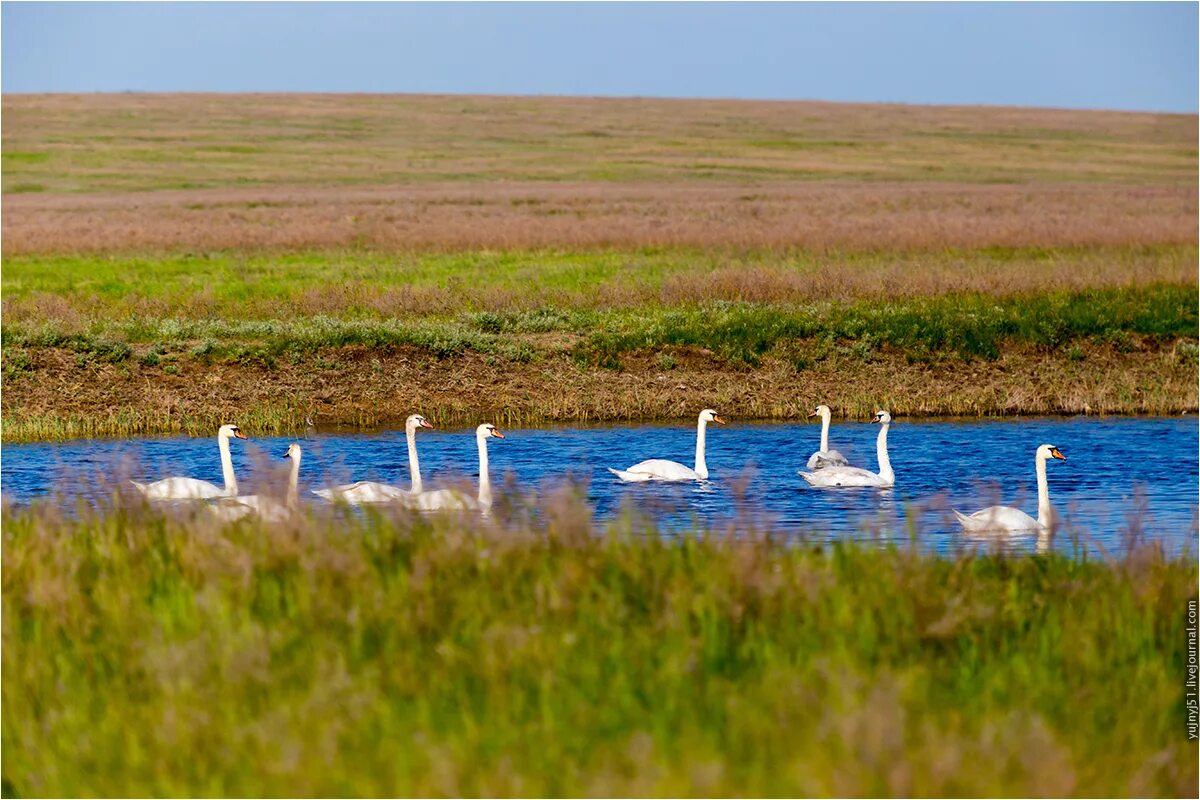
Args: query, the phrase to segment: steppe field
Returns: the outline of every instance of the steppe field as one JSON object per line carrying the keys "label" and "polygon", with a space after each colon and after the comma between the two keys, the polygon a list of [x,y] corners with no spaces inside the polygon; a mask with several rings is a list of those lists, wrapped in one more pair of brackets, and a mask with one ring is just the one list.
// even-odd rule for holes
{"label": "steppe field", "polygon": [[[686,418],[708,405],[733,420],[799,420],[819,401],[860,420],[878,407],[897,415],[1165,414],[1198,410],[1197,117],[1192,115],[769,102],[444,96],[96,94],[3,96],[2,435],[6,455],[67,451],[20,442],[182,432],[211,439],[218,424],[235,420],[250,437],[303,432],[310,417],[335,458],[327,426],[395,425],[417,410],[438,426]],[[120,467],[101,458],[59,470],[97,476],[92,496],[0,502],[3,577],[0,796],[197,796],[1194,796],[1200,771],[1186,698],[1189,610],[1199,578],[1194,544],[1169,550],[1148,531],[1148,505],[1134,498],[1124,527],[1020,552],[965,542],[933,550],[915,527],[887,540],[771,528],[743,508],[751,472],[714,481],[731,517],[668,530],[647,492],[602,515],[580,484],[504,485],[490,515],[415,514],[401,508],[289,503],[283,522],[219,522],[204,503],[155,506],[116,482]],[[1154,478],[1175,489],[1178,437],[1129,447],[1129,491],[1142,459],[1159,459]],[[1056,485],[1090,481],[1069,442]],[[267,488],[269,471],[245,452],[248,482]],[[819,495],[836,512],[844,488]],[[1109,498],[1122,503],[1123,472]]]}
{"label": "steppe field", "polygon": [[821,396],[851,416],[885,405],[898,415],[1001,415],[1021,413],[1176,413],[1197,408],[1197,123],[1196,116],[1022,109],[685,100],[329,95],[121,95],[11,95],[3,98],[3,436],[5,441],[142,432],[207,432],[235,411],[248,431],[291,432],[309,415],[319,424],[394,424],[419,405],[430,418],[456,422],[488,417],[502,423],[687,417],[706,404],[740,418],[795,418]]}

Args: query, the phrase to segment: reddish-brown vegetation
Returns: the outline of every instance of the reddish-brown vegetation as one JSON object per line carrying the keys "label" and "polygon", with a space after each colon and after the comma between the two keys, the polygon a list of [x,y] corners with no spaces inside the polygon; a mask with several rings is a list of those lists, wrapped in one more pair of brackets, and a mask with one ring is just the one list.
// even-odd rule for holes
{"label": "reddish-brown vegetation", "polygon": [[1195,116],[999,108],[925,107],[789,102],[383,95],[25,95],[4,97],[4,253],[159,249],[341,247],[462,249],[477,248],[689,246],[903,248],[1195,242],[1197,213]]}
{"label": "reddish-brown vegetation", "polygon": [[1008,347],[994,363],[945,358],[934,364],[910,363],[902,353],[884,351],[870,361],[833,355],[798,371],[784,360],[768,359],[757,369],[736,366],[695,348],[668,348],[671,366],[664,368],[661,354],[626,354],[620,370],[581,368],[564,356],[521,364],[470,354],[439,360],[415,349],[329,348],[305,362],[261,366],[179,359],[172,374],[139,363],[78,365],[69,353],[52,349],[32,349],[30,370],[5,383],[5,439],[37,438],[71,420],[64,435],[207,430],[227,418],[239,417],[244,425],[294,431],[310,413],[321,423],[395,424],[417,409],[439,421],[462,423],[491,418],[503,424],[687,417],[706,404],[738,418],[801,418],[818,399],[832,403],[839,413],[862,416],[882,406],[899,415],[945,415],[1079,413],[1176,413],[1198,409],[1196,360],[1170,344],[1120,352],[1109,346],[1083,345],[1077,357],[1028,348]]}
{"label": "reddish-brown vegetation", "polygon": [[1195,243],[1197,199],[1194,187],[1117,187],[1105,185],[974,186],[958,184],[868,184],[819,182],[744,186],[678,184],[649,186],[593,183],[350,188],[234,189],[146,192],[99,195],[15,195],[4,199],[3,250],[6,255],[58,252],[220,249],[276,249],[358,247],[387,250],[456,250],[476,248],[629,248],[652,246],[907,250],[945,247],[1034,246],[1038,247]]}

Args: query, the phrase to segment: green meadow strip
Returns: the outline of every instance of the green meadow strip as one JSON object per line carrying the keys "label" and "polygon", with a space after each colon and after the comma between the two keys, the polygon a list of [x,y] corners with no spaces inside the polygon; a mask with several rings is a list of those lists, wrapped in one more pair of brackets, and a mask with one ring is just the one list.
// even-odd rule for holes
{"label": "green meadow strip", "polygon": [[917,354],[950,353],[966,357],[995,358],[1005,343],[1027,344],[1054,349],[1083,338],[1129,350],[1131,335],[1162,340],[1196,336],[1198,321],[1195,286],[1156,283],[1148,286],[998,297],[968,294],[910,300],[782,305],[722,301],[680,307],[592,311],[548,307],[525,311],[468,313],[449,317],[343,319],[321,315],[295,319],[249,320],[207,320],[136,318],[92,323],[77,331],[58,321],[5,324],[1,335],[4,347],[62,347],[100,361],[119,362],[131,356],[130,345],[145,344],[184,348],[197,357],[237,360],[249,357],[277,358],[289,353],[310,353],[322,348],[356,345],[371,348],[414,346],[440,358],[473,351],[520,361],[533,359],[539,348],[527,338],[531,334],[562,333],[574,338],[573,353],[582,360],[601,364],[625,352],[671,346],[707,347],[726,360],[751,364],[783,343],[809,339],[856,343],[865,349],[878,346],[908,349]]}

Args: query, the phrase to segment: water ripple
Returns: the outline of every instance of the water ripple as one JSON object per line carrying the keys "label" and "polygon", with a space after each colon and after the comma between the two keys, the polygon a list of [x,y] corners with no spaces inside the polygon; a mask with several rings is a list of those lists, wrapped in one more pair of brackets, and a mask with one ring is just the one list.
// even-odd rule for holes
{"label": "water ripple", "polygon": [[[897,484],[893,490],[809,488],[796,474],[818,443],[819,429],[815,424],[734,424],[710,428],[707,459],[712,480],[702,484],[620,484],[604,467],[623,467],[652,456],[692,463],[695,425],[628,425],[511,430],[490,445],[492,475],[503,491],[542,491],[567,476],[584,484],[597,518],[604,521],[627,506],[653,515],[668,532],[751,522],[785,533],[828,539],[846,537],[906,542],[914,532],[924,547],[946,551],[977,544],[961,535],[950,509],[970,511],[999,502],[1037,513],[1033,450],[1042,442],[1059,446],[1069,459],[1048,465],[1051,499],[1066,524],[1053,546],[1069,550],[1081,541],[1118,550],[1131,532],[1163,542],[1169,553],[1195,547],[1197,532],[1198,427],[1196,418],[1028,418],[978,421],[895,421],[888,438]],[[66,502],[93,500],[117,475],[144,478],[183,475],[222,482],[215,439],[172,437],[5,445],[0,473],[5,502],[23,503],[44,495]],[[349,480],[371,479],[409,485],[403,430],[362,434],[319,434],[302,441],[305,452],[301,480],[310,489]],[[478,466],[472,430],[421,432],[418,444],[427,487],[475,480]],[[279,478],[288,438],[259,438],[232,444],[234,464],[245,494]],[[830,440],[854,464],[876,470],[875,438],[878,428],[867,423],[836,422]],[[1007,543],[1019,549],[1036,549],[1036,537],[1018,537]]]}

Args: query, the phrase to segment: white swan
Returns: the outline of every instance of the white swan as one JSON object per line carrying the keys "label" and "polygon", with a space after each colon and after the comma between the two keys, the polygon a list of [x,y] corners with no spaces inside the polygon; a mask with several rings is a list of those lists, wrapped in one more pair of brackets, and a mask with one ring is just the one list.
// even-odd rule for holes
{"label": "white swan", "polygon": [[489,438],[506,438],[493,424],[486,423],[478,426],[476,430],[476,437],[479,460],[479,482],[478,495],[474,498],[458,490],[452,489],[442,489],[413,494],[403,501],[406,505],[424,511],[451,510],[484,510],[490,508],[493,501],[490,484],[487,442]]}
{"label": "white swan", "polygon": [[1054,526],[1054,513],[1049,500],[1046,464],[1050,458],[1066,460],[1065,456],[1054,445],[1044,444],[1038,447],[1035,457],[1038,494],[1038,518],[1034,519],[1024,512],[1016,508],[1004,506],[991,506],[967,516],[955,510],[955,514],[965,531],[971,533],[999,533],[1025,531],[1048,531]]}
{"label": "white swan", "polygon": [[[407,498],[411,493],[397,486],[371,481],[356,482],[313,491],[313,493],[329,501],[337,500],[351,504],[380,503],[393,502]],[[423,490],[415,437],[418,428],[433,428],[421,414],[415,414],[408,417],[405,425],[412,490],[411,494],[418,494]]]}
{"label": "white swan", "polygon": [[872,421],[881,425],[877,440],[877,454],[879,465],[879,473],[874,473],[865,469],[847,466],[830,466],[810,472],[799,473],[810,485],[818,487],[890,487],[894,485],[895,478],[887,452],[887,435],[891,420],[890,414],[885,411],[877,411]]}
{"label": "white swan", "polygon": [[147,499],[154,500],[187,499],[206,499],[216,497],[237,495],[237,483],[233,468],[228,441],[232,438],[247,439],[236,424],[227,424],[220,427],[217,435],[224,482],[224,488],[210,482],[186,477],[172,477],[146,484],[130,481]]}
{"label": "white swan", "polygon": [[276,523],[288,520],[299,508],[298,487],[298,479],[302,453],[300,445],[292,442],[283,457],[292,460],[286,501],[281,502],[275,497],[256,495],[225,497],[214,499],[212,507],[215,515],[225,521],[231,521],[255,514],[266,522]]}
{"label": "white swan", "polygon": [[829,407],[825,405],[818,405],[814,411],[810,413],[809,417],[817,416],[821,417],[821,428],[820,449],[811,455],[806,465],[808,470],[815,470],[833,466],[848,466],[848,461],[838,450],[829,450],[828,439],[831,415]]}
{"label": "white swan", "polygon": [[624,470],[607,468],[621,480],[626,482],[707,480],[709,475],[705,459],[706,426],[708,422],[726,424],[713,409],[705,409],[699,415],[697,429],[695,468],[691,469],[680,463],[661,459],[654,459],[642,461]]}

